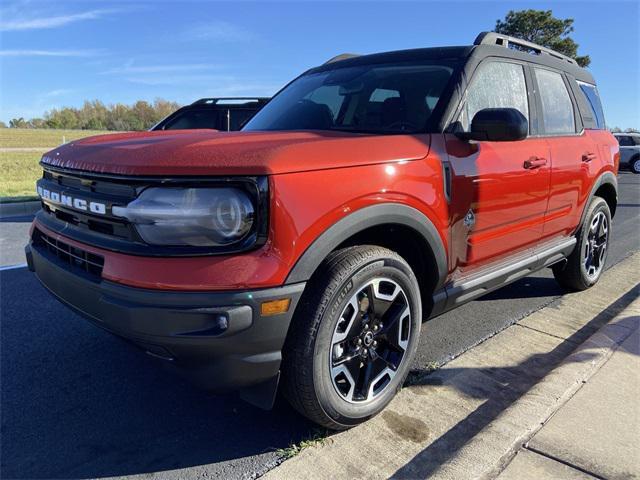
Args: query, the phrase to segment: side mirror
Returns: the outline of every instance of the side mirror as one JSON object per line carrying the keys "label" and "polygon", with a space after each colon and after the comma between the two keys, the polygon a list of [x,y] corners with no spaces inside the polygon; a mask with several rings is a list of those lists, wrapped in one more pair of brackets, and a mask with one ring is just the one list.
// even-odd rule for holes
{"label": "side mirror", "polygon": [[463,139],[467,140],[490,141],[516,141],[526,139],[528,132],[528,121],[520,111],[514,108],[488,108],[478,111],[472,119],[470,132],[461,132],[457,135]]}

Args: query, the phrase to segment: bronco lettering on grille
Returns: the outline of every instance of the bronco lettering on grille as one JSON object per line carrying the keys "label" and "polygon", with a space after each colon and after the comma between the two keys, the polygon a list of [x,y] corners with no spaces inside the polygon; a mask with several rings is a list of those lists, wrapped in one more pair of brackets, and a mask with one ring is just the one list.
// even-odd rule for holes
{"label": "bronco lettering on grille", "polygon": [[38,186],[37,191],[38,195],[43,199],[55,204],[62,205],[81,211],[88,211],[95,214],[104,215],[106,214],[106,204],[100,202],[88,201],[84,199],[70,196],[63,193],[57,192]]}

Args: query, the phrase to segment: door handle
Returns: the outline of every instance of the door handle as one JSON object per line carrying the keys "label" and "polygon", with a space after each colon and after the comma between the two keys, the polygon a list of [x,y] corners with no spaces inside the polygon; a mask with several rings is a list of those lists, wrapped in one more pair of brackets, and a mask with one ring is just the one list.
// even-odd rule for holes
{"label": "door handle", "polygon": [[534,169],[539,168],[547,164],[547,159],[539,157],[532,157],[530,158],[524,162],[523,167],[526,169]]}
{"label": "door handle", "polygon": [[591,152],[587,152],[582,155],[582,162],[588,163],[589,162],[596,159],[597,155],[596,154]]}

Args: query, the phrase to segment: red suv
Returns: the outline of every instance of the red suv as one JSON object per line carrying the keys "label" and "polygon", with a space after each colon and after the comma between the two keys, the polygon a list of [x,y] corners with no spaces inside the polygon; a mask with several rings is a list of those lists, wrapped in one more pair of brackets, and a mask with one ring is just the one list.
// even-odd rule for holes
{"label": "red suv", "polygon": [[243,398],[259,406],[270,408],[279,384],[294,407],[315,422],[336,429],[348,428],[380,412],[402,385],[412,361],[424,321],[538,270],[550,266],[562,286],[577,291],[597,283],[605,262],[617,200],[618,143],[606,129],[594,78],[571,59],[537,45],[486,32],[472,46],[418,49],[361,56],[342,56],[308,71],[287,85],[239,132],[224,133],[190,130],[113,134],[74,141],[43,155],[44,174],[37,187],[43,205],[33,224],[27,255],[30,268],[55,296],[99,326],[125,338],[208,389],[240,391]]}

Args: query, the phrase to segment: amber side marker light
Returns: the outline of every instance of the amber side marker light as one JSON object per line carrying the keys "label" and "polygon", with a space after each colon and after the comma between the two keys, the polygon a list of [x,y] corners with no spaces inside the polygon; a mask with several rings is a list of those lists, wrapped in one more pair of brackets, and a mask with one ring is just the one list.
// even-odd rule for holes
{"label": "amber side marker light", "polygon": [[289,308],[291,301],[288,297],[287,299],[281,299],[264,302],[261,305],[261,312],[262,316],[268,316],[275,315],[287,312]]}

